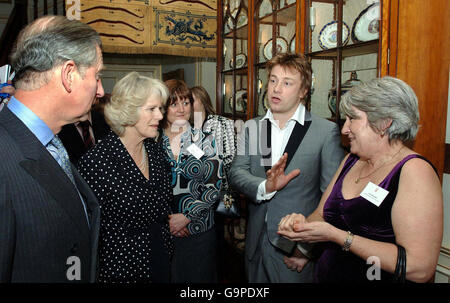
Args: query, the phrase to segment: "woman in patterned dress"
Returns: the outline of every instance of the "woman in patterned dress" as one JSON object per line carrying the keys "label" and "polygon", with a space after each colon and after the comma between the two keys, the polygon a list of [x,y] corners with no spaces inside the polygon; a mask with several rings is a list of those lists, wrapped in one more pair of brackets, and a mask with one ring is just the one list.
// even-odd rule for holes
{"label": "woman in patterned dress", "polygon": [[114,87],[110,101],[105,107],[105,117],[112,130],[103,140],[81,158],[78,164],[81,174],[97,196],[101,209],[101,221],[99,245],[99,270],[98,281],[105,283],[130,283],[169,282],[170,274],[170,260],[173,250],[173,244],[168,223],[171,202],[173,197],[170,185],[170,168],[163,151],[160,146],[154,139],[158,134],[158,125],[163,116],[163,108],[168,96],[167,87],[159,80],[141,76],[133,71],[120,80]]}
{"label": "woman in patterned dress", "polygon": [[181,283],[188,282],[217,282],[217,239],[215,231],[214,212],[214,207],[219,196],[220,183],[223,176],[222,160],[217,153],[215,138],[208,133],[191,127],[191,123],[193,116],[193,97],[185,82],[178,80],[169,80],[165,82],[169,89],[169,98],[165,108],[165,116],[161,123],[163,130],[161,141],[172,170],[172,182],[174,198],[172,209],[173,213],[169,221],[171,233],[175,236],[174,241],[175,250],[172,265],[172,274],[173,282]]}
{"label": "woman in patterned dress", "polygon": [[[222,116],[216,115],[208,93],[202,86],[196,86],[191,88],[192,95],[194,100],[193,106],[194,108],[194,127],[199,129],[201,128],[205,132],[210,133],[215,137],[219,156],[222,158],[225,172],[228,172],[230,168],[236,152],[236,138],[235,134],[234,121]],[[222,187],[227,189],[229,185],[227,184]],[[224,178],[222,181],[227,182]]]}
{"label": "woman in patterned dress", "polygon": [[[227,178],[233,160],[236,152],[236,139],[234,121],[220,115],[216,115],[208,92],[201,86],[195,86],[191,88],[194,101],[193,105],[194,109],[194,127],[202,130],[207,133],[209,133],[215,138],[216,146],[219,156],[223,160],[224,177],[221,183],[221,192],[227,193],[232,191]],[[219,280],[222,280],[226,270],[226,248],[225,230],[228,230],[228,224],[235,224],[235,220],[230,221],[229,218],[216,212],[215,217],[216,230],[218,239],[218,268]],[[245,218],[241,216],[239,226],[245,226]],[[232,203],[239,203],[239,201],[235,201]],[[244,229],[243,234],[246,234]]]}

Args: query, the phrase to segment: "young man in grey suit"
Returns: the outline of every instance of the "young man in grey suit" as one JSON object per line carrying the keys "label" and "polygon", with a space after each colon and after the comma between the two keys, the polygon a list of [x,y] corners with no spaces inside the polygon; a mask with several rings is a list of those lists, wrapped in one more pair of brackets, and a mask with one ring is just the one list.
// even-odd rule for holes
{"label": "young man in grey suit", "polygon": [[308,214],[315,209],[322,195],[344,156],[340,143],[340,133],[337,125],[314,115],[307,111],[304,105],[304,101],[311,87],[311,66],[304,56],[296,54],[279,54],[267,63],[266,67],[269,73],[268,92],[268,101],[269,109],[264,117],[260,117],[247,121],[238,138],[238,149],[230,174],[231,185],[252,200],[247,207],[249,212],[245,248],[245,259],[248,282],[313,282],[313,262],[308,262],[308,258],[310,247],[288,241],[277,234],[278,224],[283,216],[294,212]]}
{"label": "young man in grey suit", "polygon": [[16,47],[11,56],[12,66],[16,73],[15,80],[16,93],[0,113],[0,215],[0,282],[94,282],[95,276],[99,221],[99,209],[97,200],[88,186],[68,160],[67,153],[56,135],[64,125],[87,119],[93,101],[104,94],[99,74],[103,66],[100,37],[92,28],[78,21],[71,21],[62,16],[46,16],[27,26],[20,34],[16,43]]}

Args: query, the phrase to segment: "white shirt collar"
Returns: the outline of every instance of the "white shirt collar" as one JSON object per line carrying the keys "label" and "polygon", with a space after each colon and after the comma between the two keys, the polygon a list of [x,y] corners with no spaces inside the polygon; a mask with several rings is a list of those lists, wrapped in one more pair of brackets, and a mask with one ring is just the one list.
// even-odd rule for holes
{"label": "white shirt collar", "polygon": [[[295,112],[292,117],[288,120],[288,122],[294,120],[292,121],[296,121],[302,125],[304,125],[305,121],[305,106],[301,103],[300,103],[297,108]],[[273,114],[270,109],[268,109],[265,116],[260,120],[262,121],[266,119],[267,119],[272,123],[276,122],[275,121],[273,115]]]}

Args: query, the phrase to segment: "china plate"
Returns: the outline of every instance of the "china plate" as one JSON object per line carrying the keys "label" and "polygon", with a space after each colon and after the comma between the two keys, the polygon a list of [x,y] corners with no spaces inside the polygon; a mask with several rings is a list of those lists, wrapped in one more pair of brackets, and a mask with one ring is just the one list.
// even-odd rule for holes
{"label": "china plate", "polygon": [[380,10],[379,3],[374,3],[362,11],[355,20],[353,24],[351,35],[352,39],[355,43],[358,42],[363,42],[378,39],[379,37],[380,15]]}
{"label": "china plate", "polygon": [[[322,49],[326,49],[333,48],[337,47],[337,28],[338,22],[336,21],[332,21],[328,23],[322,28],[322,29],[319,34],[319,38],[318,39],[319,45]],[[349,35],[350,31],[349,28],[345,22],[343,22],[342,31],[342,44],[343,46],[347,44],[349,39]]]}
{"label": "china plate", "polygon": [[[288,45],[286,40],[282,37],[277,37],[276,40],[276,53],[284,53],[287,51],[287,47]],[[266,59],[266,60],[270,60],[272,57],[272,39],[269,39],[264,46],[263,53],[263,54]]]}
{"label": "china plate", "polygon": [[[236,69],[241,68],[245,66],[247,62],[247,58],[245,54],[241,53],[236,55]],[[231,59],[229,63],[231,69],[232,67],[233,69],[233,59]]]}

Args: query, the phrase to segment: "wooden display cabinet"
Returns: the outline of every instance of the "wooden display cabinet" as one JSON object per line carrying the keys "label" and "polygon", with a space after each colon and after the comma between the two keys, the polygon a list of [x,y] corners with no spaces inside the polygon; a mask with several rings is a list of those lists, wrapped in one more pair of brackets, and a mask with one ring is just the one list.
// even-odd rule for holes
{"label": "wooden display cabinet", "polygon": [[[224,0],[218,0],[217,90],[217,109],[219,114],[235,119],[249,119],[264,113],[264,95],[267,82],[265,63],[264,48],[267,42],[281,36],[286,40],[289,48],[291,41],[295,41],[295,51],[303,53],[310,58],[314,74],[314,87],[309,97],[307,107],[313,113],[341,124],[342,120],[338,110],[343,85],[356,70],[358,80],[365,81],[377,77],[388,75],[405,80],[415,91],[419,99],[420,121],[421,126],[414,146],[415,150],[431,160],[437,168],[442,178],[445,154],[445,125],[447,109],[450,57],[450,2],[446,0],[425,1],[421,0]],[[379,5],[378,37],[361,42],[353,40],[351,33],[354,23],[364,10],[375,2]],[[318,41],[322,29],[331,21],[336,21],[336,46],[323,50]],[[333,87],[336,91],[336,110],[334,115],[329,107],[328,95]],[[246,61],[244,65],[235,66],[236,56],[241,53],[246,54]],[[345,21],[349,29],[349,38],[347,44],[342,37],[342,29]],[[243,91],[247,93],[246,106],[236,108],[237,98],[241,103]],[[311,30],[311,7],[315,8],[315,30]],[[247,21],[240,20],[237,27],[239,14],[246,14]],[[224,29],[230,18],[233,22],[233,28]],[[272,56],[278,50],[272,47]]]}
{"label": "wooden display cabinet", "polygon": [[246,120],[248,117],[248,48],[249,26],[249,0],[227,0],[223,1],[219,0],[218,5],[218,22],[217,72],[217,88],[218,93],[217,98],[217,106],[218,112],[225,116],[236,120],[241,119]]}
{"label": "wooden display cabinet", "polygon": [[293,0],[218,0],[218,9],[217,84],[217,110],[223,115],[235,119],[250,119],[265,112],[264,100],[267,82],[267,77],[264,63],[279,51],[287,51],[291,45],[295,48],[298,43],[297,33],[300,27],[300,4]]}
{"label": "wooden display cabinet", "polygon": [[332,120],[341,125],[344,118],[339,112],[339,105],[341,97],[351,86],[380,76],[380,43],[382,35],[381,31],[383,19],[381,8],[383,1],[351,0],[305,0],[305,7],[306,13],[304,42],[305,46],[305,53],[310,59],[314,75],[313,81],[314,85],[310,95],[308,106],[311,112],[319,116]]}
{"label": "wooden display cabinet", "polygon": [[266,69],[266,62],[278,53],[289,52],[296,52],[296,40],[298,28],[297,25],[300,24],[299,4],[292,0],[281,0],[277,1],[263,0],[259,0],[255,2],[255,8],[253,12],[254,29],[252,34],[253,64],[252,74],[253,84],[252,104],[254,116],[260,115],[264,115],[267,109],[267,85],[268,77]]}
{"label": "wooden display cabinet", "polygon": [[[339,103],[342,83],[349,79],[352,71],[363,81],[379,76],[379,37],[367,42],[353,42],[350,36],[353,23],[360,13],[369,6],[366,0],[247,0],[219,0],[217,62],[217,107],[222,115],[235,119],[249,119],[265,113],[267,109],[266,104],[267,73],[265,66],[267,61],[279,52],[302,52],[310,58],[314,73],[314,87],[307,104],[308,109],[320,116],[339,122],[339,112],[332,113],[328,105],[328,94],[332,88],[336,87],[336,107]],[[317,43],[320,32],[329,22],[335,22],[340,29],[344,22],[349,24],[348,34],[350,42],[344,46],[341,35],[337,35],[337,46],[324,49]],[[315,9],[315,29],[311,30],[311,7]]]}

